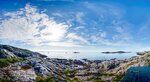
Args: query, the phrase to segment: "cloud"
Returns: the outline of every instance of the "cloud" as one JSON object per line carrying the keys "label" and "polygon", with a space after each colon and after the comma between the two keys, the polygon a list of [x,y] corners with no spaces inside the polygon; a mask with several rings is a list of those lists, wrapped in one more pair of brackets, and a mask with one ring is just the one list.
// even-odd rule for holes
{"label": "cloud", "polygon": [[[43,45],[60,46],[79,46],[73,42],[64,41],[68,33],[69,25],[63,22],[59,23],[54,20],[42,11],[40,12],[36,7],[32,6],[29,4],[28,4],[24,7],[26,8],[21,8],[21,9],[15,12],[8,12],[3,15],[8,19],[1,20],[3,21],[0,24],[0,39],[14,40],[17,41],[23,42],[27,44],[36,45]],[[80,41],[86,42],[83,38],[79,38]],[[72,36],[75,36],[74,38],[76,38],[76,36],[75,34]],[[65,42],[62,42],[63,41]]]}
{"label": "cloud", "polygon": [[83,26],[79,26],[75,28],[74,29],[74,30],[78,30],[86,28]]}
{"label": "cloud", "polygon": [[[119,46],[128,45],[132,37],[129,30],[127,29],[131,27],[128,22],[124,22],[122,18],[122,11],[121,11],[117,8],[112,6],[98,3],[98,4],[89,3],[81,2],[79,5],[83,7],[80,9],[74,8],[76,9],[72,10],[65,8],[56,9],[52,10],[52,12],[47,15],[45,10],[43,11],[40,10],[36,7],[29,4],[26,5],[25,8],[21,8],[20,10],[13,12],[8,12],[3,15],[7,18],[0,23],[0,39],[6,39],[18,41],[28,44],[33,45],[40,45],[57,46],[76,47],[80,47],[86,45],[97,46],[101,45],[110,46]],[[68,11],[66,15],[66,12],[63,11]]]}
{"label": "cloud", "polygon": [[[68,12],[67,14],[64,12],[60,10],[53,13],[56,17],[54,17],[54,18],[67,21],[69,20],[69,22],[67,22],[72,24],[72,26],[69,30],[73,33],[69,34],[68,32],[67,38],[76,42],[78,41],[83,44],[95,44],[91,42],[95,42],[97,44],[101,45],[101,44],[105,45],[109,45],[110,43],[110,46],[114,44],[113,43],[116,45],[118,45],[113,42],[116,42],[121,43],[118,41],[122,38],[119,37],[123,37],[126,35],[122,33],[121,34],[121,30],[124,28],[110,28],[112,29],[110,30],[111,29],[106,27],[113,24],[110,24],[115,20],[116,22],[116,20],[120,21],[121,17],[121,13],[118,8],[104,4],[95,4],[87,2],[82,2],[79,4],[83,7],[80,9],[76,9],[72,11],[68,10]],[[110,40],[109,36],[110,38],[115,37],[113,38],[118,40],[116,41]],[[114,31],[115,29],[116,33],[116,34],[110,32],[108,31]],[[103,30],[104,30],[104,32],[100,32]],[[64,16],[60,16],[60,14],[62,15]],[[62,18],[58,18],[58,16],[60,17]],[[113,26],[115,27],[115,25]],[[117,26],[119,27],[119,25]],[[119,30],[120,32],[118,32]],[[74,35],[75,33],[75,37]],[[109,13],[110,12],[112,13]],[[91,38],[92,37],[94,38]],[[84,39],[81,39],[82,38]]]}
{"label": "cloud", "polygon": [[75,40],[80,41],[81,44],[89,44],[87,45],[91,44],[85,39],[83,37],[79,36],[74,33],[69,33],[67,36],[67,38],[71,40]]}
{"label": "cloud", "polygon": [[140,28],[138,33],[140,34],[145,33],[148,29],[149,31],[150,23],[150,19],[148,19],[148,20],[144,22],[144,23]]}
{"label": "cloud", "polygon": [[92,34],[90,39],[96,44],[102,45],[113,46],[118,46],[127,45],[131,43],[133,39],[133,37],[131,33],[132,26],[133,25],[124,19],[124,15],[125,11],[122,9],[120,9],[120,8],[113,5],[110,5],[102,3],[96,3],[98,4],[86,2],[85,1],[84,6],[87,8],[97,16],[97,20],[93,23],[91,24],[95,24],[93,26],[93,30],[95,30],[95,34]]}
{"label": "cloud", "polygon": [[100,18],[105,19],[105,16],[107,16],[107,18],[108,18],[113,15],[114,18],[117,19],[121,19],[123,15],[123,14],[126,12],[120,9],[121,8],[114,6],[116,5],[111,5],[103,3],[96,3],[84,2],[83,6],[85,6],[87,8],[100,16]]}
{"label": "cloud", "polygon": [[76,21],[81,24],[84,25],[85,23],[83,19],[81,19],[85,16],[83,12],[77,12],[76,15]]}
{"label": "cloud", "polygon": [[117,33],[118,34],[113,35],[112,39],[113,37],[113,40],[118,40],[122,41],[129,42],[133,40],[133,35],[132,37],[131,31],[132,25],[128,22],[120,20],[121,21],[119,21],[115,23],[113,23],[113,27]]}
{"label": "cloud", "polygon": [[111,41],[108,39],[107,38],[107,32],[99,32],[98,34],[94,35],[93,34],[90,38],[94,44],[93,43],[93,45],[97,44],[95,45],[106,45],[113,46],[116,45],[115,46],[119,44],[116,44],[116,43]]}
{"label": "cloud", "polygon": [[57,12],[51,14],[54,16],[63,17],[63,15],[61,13]]}

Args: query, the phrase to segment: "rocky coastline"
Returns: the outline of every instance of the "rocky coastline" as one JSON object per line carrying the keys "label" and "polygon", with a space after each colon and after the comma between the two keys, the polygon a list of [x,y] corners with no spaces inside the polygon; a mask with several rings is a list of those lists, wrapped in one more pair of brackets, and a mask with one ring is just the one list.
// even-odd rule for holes
{"label": "rocky coastline", "polygon": [[96,81],[112,82],[121,81],[126,72],[130,67],[134,67],[145,66],[149,65],[148,61],[149,55],[148,57],[149,52],[143,52],[143,55],[133,57],[128,59],[122,60],[113,59],[109,60],[89,60],[85,59],[81,60],[61,59],[53,58],[49,58],[46,56],[39,53],[30,51],[25,49],[22,49],[6,45],[0,45],[0,59],[19,57],[22,58],[26,59],[25,60],[13,63],[8,65],[8,66],[0,68],[0,81],[23,82],[47,82],[47,80],[50,81],[55,82],[59,81],[60,82],[98,82]]}

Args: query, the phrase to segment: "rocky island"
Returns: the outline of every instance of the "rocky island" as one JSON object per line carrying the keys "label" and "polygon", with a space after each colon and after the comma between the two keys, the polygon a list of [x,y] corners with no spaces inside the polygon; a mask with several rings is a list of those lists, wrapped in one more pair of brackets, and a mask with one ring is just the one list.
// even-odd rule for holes
{"label": "rocky island", "polygon": [[50,58],[49,58],[46,56],[39,53],[30,51],[31,50],[22,49],[7,45],[0,45],[0,82],[117,82],[122,81],[122,80],[126,74],[127,70],[131,67],[134,67],[149,66],[150,64],[149,62],[150,54],[149,52],[147,52],[142,55],[133,57],[128,59],[122,60],[113,59],[111,60],[87,60],[89,59],[78,60]]}
{"label": "rocky island", "polygon": [[122,51],[118,51],[112,52],[109,51],[105,52],[100,52],[105,54],[109,54],[122,53],[132,53],[130,52]]}

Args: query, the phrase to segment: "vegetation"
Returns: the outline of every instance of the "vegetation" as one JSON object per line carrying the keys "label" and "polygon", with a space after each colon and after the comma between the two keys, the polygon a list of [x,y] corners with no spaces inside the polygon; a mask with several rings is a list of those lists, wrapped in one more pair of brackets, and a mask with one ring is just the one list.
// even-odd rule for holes
{"label": "vegetation", "polygon": [[[46,78],[39,76],[36,77],[36,82],[61,82],[59,81],[68,82],[85,82],[80,79],[73,76],[75,73],[75,71],[65,70],[64,74],[63,76],[63,72],[60,70],[58,70],[58,76],[55,76],[51,74],[47,77]],[[73,75],[72,76],[72,74],[73,74]]]}
{"label": "vegetation", "polygon": [[122,75],[116,75],[116,76],[113,80],[113,82],[115,82],[122,81],[122,80],[124,76],[124,74]]}
{"label": "vegetation", "polygon": [[76,78],[72,78],[74,79],[70,81],[73,82],[85,82],[81,80],[82,79]]}
{"label": "vegetation", "polygon": [[25,65],[20,68],[23,70],[27,70],[33,67],[30,65]]}
{"label": "vegetation", "polygon": [[92,78],[88,78],[87,81],[94,82],[107,82],[103,80],[99,77],[94,78],[96,77],[90,77]]}
{"label": "vegetation", "polygon": [[6,67],[14,63],[19,62],[25,60],[25,59],[18,57],[7,57],[9,58],[4,58],[0,59],[0,68]]}
{"label": "vegetation", "polygon": [[74,70],[70,71],[72,70],[65,70],[64,74],[69,77],[74,77],[76,73],[76,71]]}
{"label": "vegetation", "polygon": [[55,82],[53,81],[51,76],[49,76],[46,78],[40,77],[42,76],[37,76],[36,78],[36,82]]}
{"label": "vegetation", "polygon": [[1,79],[0,77],[0,82],[10,82],[12,81],[5,79]]}
{"label": "vegetation", "polygon": [[147,63],[149,67],[150,65],[150,54],[147,54]]}
{"label": "vegetation", "polygon": [[115,74],[111,73],[102,73],[101,76],[115,76]]}

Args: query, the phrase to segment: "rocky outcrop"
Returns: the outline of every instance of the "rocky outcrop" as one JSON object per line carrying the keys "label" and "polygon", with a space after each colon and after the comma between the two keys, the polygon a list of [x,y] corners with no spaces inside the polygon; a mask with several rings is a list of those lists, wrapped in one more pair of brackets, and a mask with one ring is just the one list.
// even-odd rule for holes
{"label": "rocky outcrop", "polygon": [[[24,61],[18,62],[15,63],[3,68],[0,68],[0,80],[5,78],[6,81],[6,79],[13,82],[35,82],[37,77],[47,78],[48,77],[54,81],[67,81],[80,80],[90,82],[95,82],[95,80],[102,81],[111,81],[126,73],[127,69],[131,67],[141,66],[145,66],[147,63],[147,58],[149,58],[145,55],[138,56],[134,57],[124,60],[119,60],[115,59],[109,60],[89,60],[85,59],[81,60],[71,60],[63,59],[49,58],[46,56],[39,53],[30,51],[25,49],[22,49],[6,45],[0,45],[0,59],[4,58],[13,57],[20,57],[25,59]],[[81,81],[76,81],[79,82]]]}
{"label": "rocky outcrop", "polygon": [[[0,45],[0,49],[3,51],[11,52],[12,53],[16,56],[21,57],[45,57],[45,55],[40,54],[36,52],[33,52],[29,50],[19,48],[7,45]],[[3,53],[2,52],[1,56],[5,55]],[[10,55],[10,54],[9,53],[9,55]]]}
{"label": "rocky outcrop", "polygon": [[11,52],[5,49],[0,49],[0,55],[1,53],[0,58],[1,58],[14,57],[16,57],[14,56],[16,55]]}
{"label": "rocky outcrop", "polygon": [[[0,59],[10,58],[12,61],[11,57],[16,57],[25,58],[25,60],[24,61],[15,63],[3,68],[0,68],[1,73],[0,74],[0,79],[5,80],[9,80],[14,82],[18,81],[16,82],[34,82],[38,73],[39,74],[42,76],[46,75],[46,72],[48,76],[49,71],[47,71],[46,66],[45,68],[43,63],[42,65],[42,61],[46,61],[44,60],[43,59],[48,56],[46,56],[41,54],[40,54],[36,52],[28,51],[30,50],[22,49],[6,45],[0,45]],[[23,67],[27,67],[27,66],[29,67],[30,65],[30,68],[26,69],[26,68],[24,69]]]}

